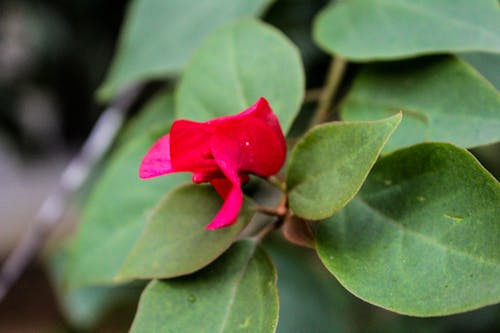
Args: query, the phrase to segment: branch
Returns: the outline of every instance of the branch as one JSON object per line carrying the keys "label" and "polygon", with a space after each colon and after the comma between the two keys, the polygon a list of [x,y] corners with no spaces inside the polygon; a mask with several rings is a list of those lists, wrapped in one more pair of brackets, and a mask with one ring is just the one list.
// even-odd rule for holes
{"label": "branch", "polygon": [[319,98],[318,105],[315,114],[311,120],[310,127],[321,123],[327,120],[330,115],[331,102],[336,93],[341,82],[344,74],[347,63],[342,57],[336,56],[332,61],[329,69],[324,87]]}
{"label": "branch", "polygon": [[317,102],[321,98],[322,92],[322,88],[314,88],[306,91],[304,98],[304,102],[306,103],[311,102]]}
{"label": "branch", "polygon": [[281,177],[277,174],[278,175],[275,175],[265,178],[270,184],[274,186],[282,192],[285,193],[286,191],[286,183],[285,179]]}
{"label": "branch", "polygon": [[122,92],[101,115],[79,153],[72,159],[60,177],[57,188],[47,197],[39,209],[35,219],[35,225],[23,237],[7,258],[0,270],[0,301],[1,301],[32,260],[53,228],[61,218],[71,197],[82,185],[88,177],[92,169],[103,157],[110,147],[123,123],[126,112],[132,105],[139,95],[142,89],[142,85],[136,85]]}
{"label": "branch", "polygon": [[281,198],[280,202],[275,209],[267,209],[262,207],[258,207],[257,211],[268,215],[276,217],[275,221],[267,225],[260,230],[254,237],[256,240],[261,241],[269,234],[279,228],[290,213],[288,206],[288,198],[286,194],[283,194]]}

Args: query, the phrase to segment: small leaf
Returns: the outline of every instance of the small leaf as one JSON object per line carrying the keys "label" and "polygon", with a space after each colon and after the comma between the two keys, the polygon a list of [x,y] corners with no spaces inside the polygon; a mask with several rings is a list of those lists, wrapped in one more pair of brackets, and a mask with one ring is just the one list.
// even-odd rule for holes
{"label": "small leaf", "polygon": [[320,13],[315,21],[313,33],[315,41],[325,50],[355,61],[366,61],[412,57],[416,55],[471,51],[500,52],[500,9],[496,0],[440,0],[426,1],[404,0],[352,0],[338,2],[328,7]]}
{"label": "small leaf", "polygon": [[138,168],[143,155],[156,140],[156,136],[146,133],[119,148],[112,156],[104,171],[95,184],[84,210],[81,222],[74,241],[71,246],[71,258],[68,270],[69,277],[68,282],[72,287],[76,287],[94,284],[109,284],[114,283],[113,279],[125,260],[140,234],[146,219],[146,215],[169,190],[189,179],[186,174],[174,174],[145,181],[138,178]]}
{"label": "small leaf", "polygon": [[141,236],[135,245],[117,276],[117,280],[127,280],[133,278],[168,278],[188,274],[200,269],[214,260],[228,248],[252,218],[255,212],[250,201],[246,199],[236,223],[232,226],[215,230],[208,230],[204,227],[209,224],[223,204],[222,199],[211,186],[189,184],[178,188],[167,195],[159,204],[148,218],[148,222]]}
{"label": "small leaf", "polygon": [[98,97],[103,100],[109,99],[125,87],[135,82],[139,81],[176,75],[183,69],[194,51],[205,37],[221,26],[236,19],[260,15],[273,0],[214,0],[201,2],[196,0],[136,0],[131,3],[121,34],[117,51],[115,55],[109,72],[103,85],[99,88]]}
{"label": "small leaf", "polygon": [[276,285],[277,276],[275,268],[267,255],[254,241],[246,240],[234,244],[222,257],[206,268],[192,275],[170,280],[156,281],[151,282],[142,295],[134,322],[131,329],[132,333],[145,332],[184,332],[197,333],[211,332],[230,333],[235,332],[270,333],[275,331],[278,317],[278,297]]}
{"label": "small leaf", "polygon": [[331,123],[316,127],[305,136],[297,145],[292,152],[288,168],[287,189],[289,196],[290,207],[297,215],[309,219],[321,219],[330,216],[347,204],[356,194],[377,158],[385,143],[401,121],[401,114],[383,120],[371,122],[343,122]]}
{"label": "small leaf", "polygon": [[500,223],[500,185],[466,150],[447,144],[421,144],[391,154],[376,164],[357,198],[338,214],[320,223],[317,230],[317,251],[322,261],[347,289],[362,299],[395,312],[417,316],[431,316],[444,315],[471,310],[500,301]]}
{"label": "small leaf", "polygon": [[249,107],[256,102],[259,97],[266,97],[280,121],[283,131],[287,132],[299,110],[304,92],[304,74],[300,56],[297,49],[281,32],[266,24],[252,20],[244,20],[226,27],[209,36],[197,51],[182,78],[176,93],[176,105],[179,117],[199,121],[205,121],[213,118],[237,113]]}
{"label": "small leaf", "polygon": [[400,111],[405,115],[401,125],[388,142],[385,150],[389,151],[424,141],[444,141],[467,147],[482,145],[500,140],[500,96],[493,86],[482,77],[469,65],[453,57],[433,57],[411,61],[367,66],[355,80],[352,88],[342,104],[341,117],[345,120],[368,120],[379,119]]}

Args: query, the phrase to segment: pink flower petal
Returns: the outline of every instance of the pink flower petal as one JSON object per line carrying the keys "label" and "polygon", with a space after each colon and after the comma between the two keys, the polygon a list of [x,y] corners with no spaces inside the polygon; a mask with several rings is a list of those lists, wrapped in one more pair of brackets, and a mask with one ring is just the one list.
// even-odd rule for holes
{"label": "pink flower petal", "polygon": [[267,101],[261,97],[256,103],[241,113],[231,116],[221,117],[202,123],[184,120],[178,120],[173,123],[170,133],[159,140],[155,144],[145,156],[141,164],[139,173],[141,178],[149,178],[173,172],[179,172],[184,171],[193,172],[193,183],[210,182],[224,200],[223,205],[210,224],[206,226],[207,230],[225,227],[235,223],[243,202],[243,194],[240,186],[249,180],[248,173],[253,173],[263,176],[270,176],[280,170],[286,158],[286,143],[278,120],[272,111]]}
{"label": "pink flower petal", "polygon": [[255,104],[243,112],[238,115],[243,118],[249,116],[257,118],[262,120],[268,124],[274,131],[278,133],[282,133],[282,130],[279,121],[273,112],[269,104],[265,98],[260,97]]}
{"label": "pink flower petal", "polygon": [[274,131],[266,122],[258,118],[252,117],[244,119],[233,119],[218,124],[212,138],[212,151],[215,157],[214,149],[224,151],[224,160],[232,160],[238,172],[249,172],[264,176],[269,176],[278,172],[281,168],[285,160],[286,154],[286,144],[282,133]]}
{"label": "pink flower petal", "polygon": [[211,185],[215,188],[220,197],[225,200],[228,196],[233,186],[231,182],[228,179],[224,178],[215,178],[211,180],[210,181]]}
{"label": "pink flower petal", "polygon": [[239,120],[245,122],[251,119],[259,119],[265,122],[274,132],[279,133],[283,133],[278,119],[272,110],[268,102],[264,97],[260,97],[254,104],[245,110],[235,115],[227,116],[216,118],[206,122],[208,124],[212,125],[216,125],[230,121]]}
{"label": "pink flower petal", "polygon": [[154,144],[143,158],[139,168],[139,178],[145,179],[155,177],[174,172],[171,162],[170,157],[170,138],[168,134],[156,141],[156,143]]}
{"label": "pink flower petal", "polygon": [[[235,223],[243,202],[243,195],[241,187],[240,178],[235,164],[230,153],[218,147],[213,147],[212,150],[214,156],[221,170],[225,175],[231,186],[229,192],[224,199],[224,203],[221,208],[212,221],[206,228],[210,230],[225,227]],[[225,195],[229,184],[215,181],[216,188],[221,196]]]}
{"label": "pink flower petal", "polygon": [[219,211],[210,224],[206,226],[206,229],[211,230],[226,227],[231,225],[235,223],[243,202],[243,196],[242,191],[239,185],[233,185],[224,203]]}
{"label": "pink flower petal", "polygon": [[[228,179],[224,178],[213,178],[209,180],[212,185],[216,190],[221,197],[221,198],[226,199],[226,198],[229,194],[229,193],[232,188],[232,184]],[[240,184],[242,185],[248,182],[250,177],[246,174],[239,174]]]}
{"label": "pink flower petal", "polygon": [[178,120],[173,123],[170,133],[171,139],[171,155],[172,163],[176,171],[207,172],[216,171],[218,167],[210,151],[210,141],[213,129],[207,124],[184,120]]}
{"label": "pink flower petal", "polygon": [[225,180],[224,175],[220,170],[215,170],[217,171],[205,172],[197,172],[193,173],[192,179],[193,183],[198,184],[206,182],[211,182],[212,180],[220,178]]}

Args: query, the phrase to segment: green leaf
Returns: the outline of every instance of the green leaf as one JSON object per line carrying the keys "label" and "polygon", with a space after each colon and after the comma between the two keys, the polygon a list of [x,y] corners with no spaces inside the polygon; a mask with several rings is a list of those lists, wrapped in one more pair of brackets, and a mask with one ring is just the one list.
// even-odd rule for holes
{"label": "green leaf", "polygon": [[319,45],[326,50],[355,61],[366,61],[412,57],[416,55],[471,51],[500,52],[500,11],[497,0],[435,0],[431,1],[417,0],[351,0],[349,1],[340,1],[328,7],[320,13],[314,23],[313,36]]}
{"label": "green leaf", "polygon": [[155,78],[162,78],[178,74],[184,67],[194,51],[205,37],[221,26],[236,19],[261,15],[273,0],[214,0],[201,2],[196,0],[136,0],[131,3],[121,34],[117,51],[112,62],[111,68],[103,85],[99,88],[98,95],[100,99],[108,99],[112,97],[120,90],[134,82]]}
{"label": "green leaf", "polygon": [[500,90],[500,71],[498,70],[500,67],[500,55],[496,54],[482,53],[466,53],[458,55],[463,59],[474,67],[495,87],[497,91]]}
{"label": "green leaf", "polygon": [[373,65],[365,67],[355,80],[352,88],[342,104],[341,117],[345,120],[368,120],[379,119],[400,111],[405,115],[401,125],[386,145],[386,152],[424,141],[444,141],[467,147],[477,146],[500,140],[500,94],[469,65],[453,57],[433,57],[396,63]]}
{"label": "green leaf", "polygon": [[347,289],[364,300],[399,313],[418,316],[438,316],[466,311],[500,302],[500,223],[500,185],[466,150],[447,144],[429,144],[417,145],[391,154],[376,164],[357,198],[338,214],[320,223],[317,230],[317,251],[322,261]]}
{"label": "green leaf", "polygon": [[168,132],[170,125],[174,120],[175,116],[174,114],[173,97],[171,91],[165,90],[157,93],[149,100],[135,117],[129,121],[118,138],[119,143],[125,143],[139,136],[142,136],[145,132],[162,133],[164,134]]}
{"label": "green leaf", "polygon": [[154,281],[148,286],[141,297],[137,313],[130,332],[188,332],[192,333],[217,332],[223,333],[242,332],[263,333],[275,331],[278,317],[278,297],[276,285],[277,274],[275,269],[267,254],[253,241],[247,240],[236,243],[219,259],[203,270],[192,275],[170,280]]}
{"label": "green leaf", "polygon": [[296,146],[292,152],[288,168],[287,189],[289,197],[290,208],[299,216],[309,219],[322,219],[330,216],[347,204],[356,194],[377,158],[385,143],[401,121],[401,114],[383,120],[371,122],[339,122],[322,125],[315,128],[307,134]]}
{"label": "green leaf", "polygon": [[142,181],[138,176],[138,168],[142,158],[157,137],[146,133],[141,136],[119,148],[113,156],[95,185],[84,209],[82,220],[71,250],[72,259],[69,268],[69,282],[73,287],[94,284],[109,284],[114,283],[113,279],[125,260],[140,234],[146,220],[146,215],[168,191],[182,182],[190,179],[184,174],[175,174]]}
{"label": "green leaf", "polygon": [[161,201],[148,218],[148,222],[141,236],[130,253],[116,279],[125,280],[133,278],[168,278],[188,274],[198,270],[213,261],[231,245],[244,227],[249,223],[255,213],[253,205],[250,200],[246,199],[236,223],[232,226],[215,230],[209,230],[205,229],[222,206],[223,201],[211,186],[189,184],[181,187],[171,192]]}
{"label": "green leaf", "polygon": [[74,327],[84,330],[88,330],[95,329],[96,325],[104,320],[115,309],[120,308],[121,313],[130,311],[132,316],[135,309],[141,292],[145,285],[143,284],[132,284],[124,286],[114,287],[87,287],[68,290],[66,287],[66,280],[65,273],[69,258],[67,248],[59,248],[51,254],[48,260],[47,266],[53,289],[66,320]]}
{"label": "green leaf", "polygon": [[281,32],[266,24],[252,20],[245,20],[226,27],[211,35],[197,51],[182,78],[176,94],[176,109],[180,118],[202,121],[221,116],[235,114],[251,106],[262,96],[266,98],[279,119],[283,130],[286,134],[299,110],[304,95],[304,73],[298,50]]}

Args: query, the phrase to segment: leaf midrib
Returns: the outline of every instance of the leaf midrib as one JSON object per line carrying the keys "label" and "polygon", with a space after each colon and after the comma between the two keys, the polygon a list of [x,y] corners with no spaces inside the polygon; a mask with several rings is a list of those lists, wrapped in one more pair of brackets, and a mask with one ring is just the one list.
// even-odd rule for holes
{"label": "leaf midrib", "polygon": [[247,259],[243,268],[240,274],[236,280],[236,282],[230,293],[230,298],[228,303],[220,330],[217,332],[224,333],[228,320],[230,316],[230,310],[235,300],[239,285],[243,279],[246,272],[248,268],[250,262],[256,250],[257,246],[256,242],[251,241],[253,248],[249,252]]}

